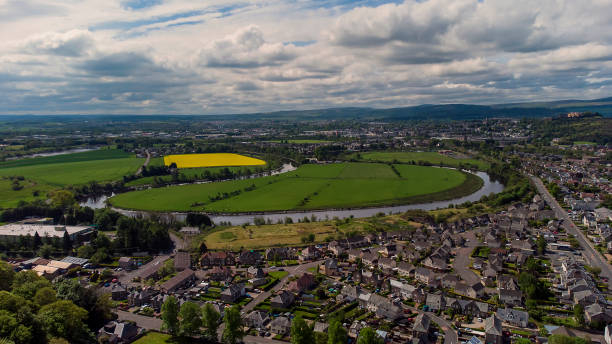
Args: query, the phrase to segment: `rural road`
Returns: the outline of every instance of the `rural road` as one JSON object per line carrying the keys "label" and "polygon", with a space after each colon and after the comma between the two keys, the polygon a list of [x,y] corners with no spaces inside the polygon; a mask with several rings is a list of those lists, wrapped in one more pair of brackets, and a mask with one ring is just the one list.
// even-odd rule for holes
{"label": "rural road", "polygon": [[150,154],[148,150],[145,151],[147,156],[145,161],[141,167],[137,170],[136,175],[140,175],[142,172],[143,167],[149,166],[148,165],[150,161]]}
{"label": "rural road", "polygon": [[612,288],[612,267],[598,251],[594,247],[592,243],[576,226],[570,218],[567,213],[547,190],[540,178],[534,176],[530,176],[533,183],[542,197],[556,214],[557,218],[563,220],[563,228],[569,233],[574,235],[583,249],[582,254],[590,266],[599,267],[601,270],[601,276],[608,278],[608,284],[609,288]]}

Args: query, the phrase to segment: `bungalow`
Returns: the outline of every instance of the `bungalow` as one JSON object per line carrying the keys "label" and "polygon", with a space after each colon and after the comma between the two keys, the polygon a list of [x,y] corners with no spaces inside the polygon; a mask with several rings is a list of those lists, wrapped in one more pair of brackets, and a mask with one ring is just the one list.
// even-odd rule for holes
{"label": "bungalow", "polygon": [[136,263],[134,259],[130,257],[120,257],[118,262],[118,266],[123,269],[125,270],[129,270],[133,269],[136,265]]}
{"label": "bungalow", "polygon": [[270,332],[275,333],[283,336],[289,334],[289,333],[291,329],[291,320],[286,317],[282,316],[273,320],[270,324]]}

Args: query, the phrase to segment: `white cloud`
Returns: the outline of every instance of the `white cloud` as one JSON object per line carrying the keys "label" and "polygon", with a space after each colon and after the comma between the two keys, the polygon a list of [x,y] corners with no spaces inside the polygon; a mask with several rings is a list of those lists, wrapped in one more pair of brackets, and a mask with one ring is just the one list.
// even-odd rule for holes
{"label": "white cloud", "polygon": [[353,7],[345,1],[323,3],[310,0],[291,2],[281,0],[229,2],[225,0],[213,0],[203,3],[184,0],[127,0],[35,1],[0,0],[0,73],[0,113],[39,112],[84,113],[230,113],[341,106],[403,106],[424,103],[492,103],[534,99],[577,98],[609,95],[612,88],[612,16],[610,0],[516,0],[406,0],[402,3]]}

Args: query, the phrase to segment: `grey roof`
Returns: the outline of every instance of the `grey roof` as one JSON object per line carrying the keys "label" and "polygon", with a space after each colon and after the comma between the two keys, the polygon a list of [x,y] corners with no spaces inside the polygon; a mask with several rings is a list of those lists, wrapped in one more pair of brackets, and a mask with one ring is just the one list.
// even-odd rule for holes
{"label": "grey roof", "polygon": [[85,264],[90,260],[88,259],[70,256],[68,256],[61,260],[63,262],[79,265],[81,266]]}
{"label": "grey roof", "polygon": [[503,309],[498,309],[496,314],[502,321],[514,323],[517,322],[528,322],[529,316],[530,315],[526,312],[509,308],[505,308]]}
{"label": "grey roof", "polygon": [[279,327],[279,326],[283,327],[287,327],[291,326],[291,322],[289,318],[282,316],[275,319],[271,322],[271,327]]}
{"label": "grey roof", "polygon": [[423,313],[420,313],[415,320],[413,327],[414,332],[415,331],[422,332],[428,332],[429,330],[430,324],[430,320],[429,316]]}
{"label": "grey roof", "polygon": [[495,335],[501,336],[502,334],[502,327],[500,319],[495,315],[492,315],[492,316],[486,319],[485,322],[485,333]]}

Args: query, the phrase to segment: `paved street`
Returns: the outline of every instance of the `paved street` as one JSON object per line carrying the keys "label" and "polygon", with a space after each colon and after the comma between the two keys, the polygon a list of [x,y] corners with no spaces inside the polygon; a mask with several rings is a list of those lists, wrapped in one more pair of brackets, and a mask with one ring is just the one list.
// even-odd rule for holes
{"label": "paved street", "polygon": [[453,262],[452,266],[458,276],[459,276],[468,283],[471,284],[476,283],[480,281],[480,277],[473,271],[469,269],[470,263],[470,257],[473,250],[475,246],[478,246],[478,242],[475,235],[475,231],[468,231],[461,234],[467,240],[466,247],[462,247],[458,249]]}
{"label": "paved street", "polygon": [[565,209],[562,208],[556,200],[548,191],[541,180],[534,176],[530,176],[531,179],[541,196],[547,203],[555,213],[558,219],[564,220],[563,225],[564,229],[569,233],[574,235],[583,249],[582,254],[587,262],[590,266],[599,267],[601,270],[601,276],[608,278],[608,282],[609,288],[612,288],[612,267],[598,251],[594,248],[593,244],[576,226],[570,218]]}

